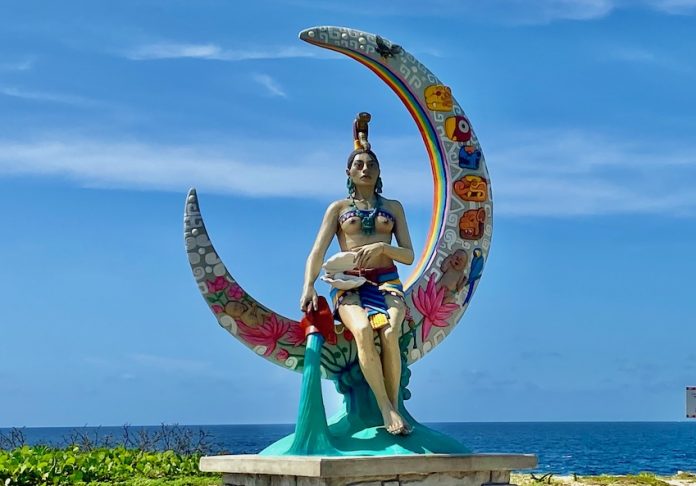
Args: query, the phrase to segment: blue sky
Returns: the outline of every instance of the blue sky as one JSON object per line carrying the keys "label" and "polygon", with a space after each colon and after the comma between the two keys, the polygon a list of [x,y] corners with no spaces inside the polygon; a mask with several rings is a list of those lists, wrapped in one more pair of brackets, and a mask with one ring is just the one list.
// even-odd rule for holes
{"label": "blue sky", "polygon": [[[0,243],[0,426],[293,422],[300,378],[256,357],[219,327],[198,293],[186,261],[182,233],[183,201],[188,187],[197,187],[208,229],[228,268],[252,294],[277,311],[296,319],[304,263],[327,203],[344,194],[344,160],[351,148],[351,121],[358,110],[372,112],[371,142],[381,161],[386,195],[403,201],[417,253],[421,250],[429,222],[432,191],[426,153],[413,121],[395,96],[370,72],[351,60],[300,42],[296,33],[313,25],[342,25],[377,33],[407,48],[447,84],[468,115],[485,152],[494,192],[496,216],[492,249],[480,286],[461,324],[436,351],[412,367],[410,412],[422,421],[681,420],[684,415],[684,385],[696,385],[695,260],[696,234],[696,0],[542,0],[532,3],[515,0],[444,2],[364,2],[358,9],[329,2],[201,2],[4,2],[0,9],[0,189],[4,197],[4,230]],[[328,409],[334,408],[338,397],[326,389]]]}

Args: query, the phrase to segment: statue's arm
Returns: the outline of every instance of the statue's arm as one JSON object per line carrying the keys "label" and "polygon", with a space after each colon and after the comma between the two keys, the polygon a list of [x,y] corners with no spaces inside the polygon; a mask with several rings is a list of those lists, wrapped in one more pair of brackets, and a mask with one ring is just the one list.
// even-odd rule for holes
{"label": "statue's arm", "polygon": [[396,240],[398,246],[384,244],[383,253],[393,260],[408,265],[412,264],[414,259],[414,254],[411,239],[409,232],[403,207],[399,201],[393,201],[393,212],[395,219],[394,233]]}
{"label": "statue's arm", "polygon": [[414,255],[403,208],[401,204],[397,201],[391,201],[390,207],[391,211],[395,218],[394,234],[396,238],[398,247],[382,242],[378,242],[362,246],[356,252],[356,264],[359,268],[363,268],[366,262],[370,261],[372,256],[381,254],[385,255],[394,261],[409,265],[413,263]]}
{"label": "statue's arm", "polygon": [[314,283],[319,275],[326,252],[333,238],[337,232],[338,226],[338,216],[340,209],[340,202],[338,201],[331,204],[327,209],[317,236],[306,263],[303,289],[300,301],[300,307],[302,311],[307,311],[310,303],[312,304],[316,311],[318,304],[316,291],[314,288]]}

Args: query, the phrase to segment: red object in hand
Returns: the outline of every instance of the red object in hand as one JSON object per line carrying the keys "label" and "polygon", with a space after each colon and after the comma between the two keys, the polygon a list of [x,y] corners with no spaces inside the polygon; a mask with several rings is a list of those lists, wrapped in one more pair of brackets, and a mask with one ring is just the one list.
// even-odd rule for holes
{"label": "red object in hand", "polygon": [[329,341],[331,335],[335,334],[334,327],[334,320],[333,313],[327,301],[324,297],[320,296],[318,298],[318,310],[311,309],[307,312],[306,312],[299,325],[305,329],[305,336],[315,333],[321,333],[325,340],[325,341]]}

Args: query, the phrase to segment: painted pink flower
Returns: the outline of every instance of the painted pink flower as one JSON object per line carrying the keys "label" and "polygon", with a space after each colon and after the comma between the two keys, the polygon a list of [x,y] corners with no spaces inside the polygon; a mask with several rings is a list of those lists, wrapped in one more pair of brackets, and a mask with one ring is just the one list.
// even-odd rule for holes
{"label": "painted pink flower", "polygon": [[222,276],[217,276],[214,280],[210,280],[206,281],[207,287],[209,292],[213,293],[221,291],[228,287],[230,282]]}
{"label": "painted pink flower", "polygon": [[284,341],[295,347],[300,346],[305,340],[305,329],[298,323],[293,323],[290,327],[288,332],[285,337]]}
{"label": "painted pink flower", "polygon": [[223,312],[224,312],[224,308],[221,306],[216,304],[211,306],[214,313],[219,314]]}
{"label": "painted pink flower", "polygon": [[239,300],[243,297],[244,293],[244,292],[239,285],[235,283],[231,283],[231,284],[227,290],[227,294],[229,298],[235,300]]}
{"label": "painted pink flower", "polygon": [[277,353],[276,354],[276,359],[280,361],[284,361],[288,359],[290,355],[288,351],[285,349],[279,349]]}
{"label": "painted pink flower", "polygon": [[454,303],[443,303],[445,296],[445,287],[436,288],[435,279],[431,277],[427,284],[426,288],[419,287],[413,296],[413,302],[416,308],[422,313],[424,317],[422,325],[422,339],[425,340],[428,336],[432,327],[445,327],[449,325],[447,320],[455,310],[459,309],[459,305]]}
{"label": "painted pink flower", "polygon": [[240,336],[248,343],[252,345],[258,345],[265,346],[267,350],[262,354],[269,357],[275,349],[278,341],[286,334],[290,327],[290,322],[279,319],[276,314],[271,314],[264,322],[263,324],[257,327],[251,327],[237,320],[237,324]]}

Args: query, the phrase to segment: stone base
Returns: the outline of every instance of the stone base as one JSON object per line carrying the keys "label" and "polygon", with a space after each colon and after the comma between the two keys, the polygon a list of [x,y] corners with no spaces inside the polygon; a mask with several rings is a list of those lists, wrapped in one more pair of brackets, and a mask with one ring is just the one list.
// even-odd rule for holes
{"label": "stone base", "polygon": [[203,457],[200,461],[200,471],[223,473],[223,485],[228,486],[408,486],[447,486],[451,485],[474,486],[498,486],[509,485],[510,471],[537,467],[536,455],[496,454],[466,454],[460,455],[428,454],[416,455],[358,457],[280,456],[237,455]]}

